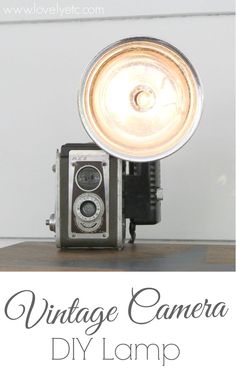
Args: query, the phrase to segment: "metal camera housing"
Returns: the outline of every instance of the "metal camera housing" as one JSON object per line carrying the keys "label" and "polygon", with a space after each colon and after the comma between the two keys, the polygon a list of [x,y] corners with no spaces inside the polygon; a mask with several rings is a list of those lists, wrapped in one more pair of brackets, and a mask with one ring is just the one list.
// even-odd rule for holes
{"label": "metal camera housing", "polygon": [[[122,179],[122,161],[115,158],[109,155],[94,144],[91,143],[87,144],[69,144],[62,146],[61,151],[57,152],[56,171],[57,195],[55,217],[55,221],[56,243],[58,247],[69,248],[97,248],[122,247],[124,239],[124,222],[122,212],[122,181],[116,181]],[[87,180],[88,187],[84,184],[79,183],[78,176],[80,172],[88,169],[93,169],[98,172],[100,179],[94,188]],[[84,215],[81,211],[81,206],[88,201],[94,208],[92,215]]]}
{"label": "metal camera housing", "polygon": [[[160,202],[162,198],[160,184],[160,173],[159,162],[155,162],[144,164],[127,163],[108,154],[93,143],[86,144],[65,144],[57,154],[56,163],[53,169],[56,173],[56,194],[57,194],[55,211],[46,222],[50,229],[56,233],[56,247],[67,249],[83,249],[104,248],[119,249],[124,246],[126,233],[126,219],[130,219],[130,227],[131,239],[135,239],[135,224],[155,224],[160,221]],[[99,179],[91,180],[92,172],[85,174],[85,178],[80,177],[81,172],[85,171],[91,169],[99,175]],[[84,210],[82,206],[86,203],[91,206]]]}

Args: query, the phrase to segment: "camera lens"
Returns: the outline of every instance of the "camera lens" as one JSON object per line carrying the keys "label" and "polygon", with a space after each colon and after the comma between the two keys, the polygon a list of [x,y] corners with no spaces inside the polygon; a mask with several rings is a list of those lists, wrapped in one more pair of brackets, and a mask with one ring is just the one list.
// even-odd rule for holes
{"label": "camera lens", "polygon": [[95,214],[97,209],[95,204],[93,203],[95,202],[89,201],[85,201],[81,204],[80,209],[80,211],[83,216],[87,217],[91,217]]}
{"label": "camera lens", "polygon": [[90,166],[86,166],[79,170],[76,177],[77,179],[77,184],[81,189],[86,191],[90,191],[94,190],[98,188],[101,182],[101,175],[97,168]]}

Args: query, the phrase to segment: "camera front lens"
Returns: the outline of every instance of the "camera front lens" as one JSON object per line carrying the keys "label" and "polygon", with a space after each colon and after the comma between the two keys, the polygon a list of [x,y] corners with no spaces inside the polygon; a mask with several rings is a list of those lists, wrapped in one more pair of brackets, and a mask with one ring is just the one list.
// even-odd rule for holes
{"label": "camera front lens", "polygon": [[91,201],[86,201],[82,202],[82,203],[80,207],[80,210],[81,214],[85,217],[91,217],[95,214],[97,209],[95,203]]}
{"label": "camera front lens", "polygon": [[90,191],[94,190],[98,188],[101,182],[101,175],[97,168],[90,166],[86,166],[81,169],[78,172],[76,178],[77,176],[77,185],[83,190]]}

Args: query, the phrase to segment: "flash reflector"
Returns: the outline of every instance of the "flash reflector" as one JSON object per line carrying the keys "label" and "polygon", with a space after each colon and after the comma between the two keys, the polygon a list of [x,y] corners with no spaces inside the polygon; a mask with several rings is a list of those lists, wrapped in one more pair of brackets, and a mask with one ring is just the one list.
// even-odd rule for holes
{"label": "flash reflector", "polygon": [[177,150],[187,142],[197,127],[202,112],[202,92],[199,78],[194,68],[185,56],[172,45],[157,39],[139,37],[122,40],[109,46],[100,52],[89,65],[83,77],[78,98],[79,111],[82,122],[90,137],[103,149],[116,157],[129,161],[142,162],[157,160],[169,155]]}

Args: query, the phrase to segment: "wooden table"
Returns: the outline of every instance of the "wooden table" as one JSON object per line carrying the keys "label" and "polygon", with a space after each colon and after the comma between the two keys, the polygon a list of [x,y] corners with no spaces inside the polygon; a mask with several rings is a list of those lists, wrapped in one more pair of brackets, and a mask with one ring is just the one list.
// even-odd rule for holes
{"label": "wooden table", "polygon": [[235,271],[235,251],[234,246],[218,244],[213,245],[195,244],[187,244],[145,243],[138,242],[133,246],[127,244],[122,251],[106,250],[72,250],[64,251],[56,248],[54,242],[25,242],[0,249],[0,271]]}

